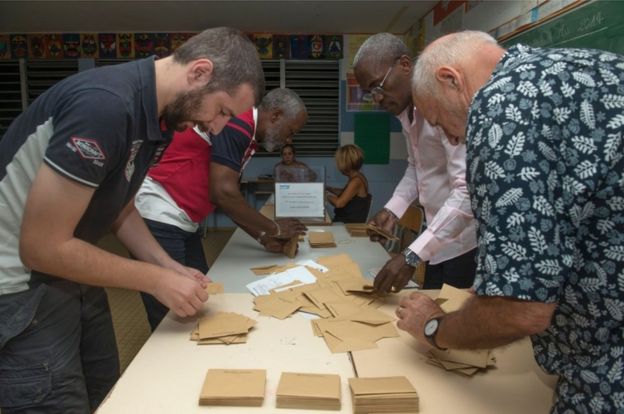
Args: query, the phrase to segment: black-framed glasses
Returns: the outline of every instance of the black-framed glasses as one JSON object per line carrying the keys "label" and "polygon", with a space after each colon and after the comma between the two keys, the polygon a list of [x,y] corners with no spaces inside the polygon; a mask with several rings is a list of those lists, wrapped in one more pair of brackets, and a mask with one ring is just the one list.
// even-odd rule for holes
{"label": "black-framed glasses", "polygon": [[365,102],[373,101],[384,96],[385,92],[383,88],[384,85],[393,68],[394,68],[398,59],[393,62],[393,63],[388,69],[385,74],[378,86],[372,88],[369,92],[365,94],[362,98]]}

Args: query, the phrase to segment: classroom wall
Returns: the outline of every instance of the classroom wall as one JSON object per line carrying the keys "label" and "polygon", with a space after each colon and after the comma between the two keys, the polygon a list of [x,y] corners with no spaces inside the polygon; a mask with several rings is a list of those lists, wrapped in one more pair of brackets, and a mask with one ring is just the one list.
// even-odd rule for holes
{"label": "classroom wall", "polygon": [[[490,31],[519,16],[524,15],[543,2],[543,0],[516,0],[514,1],[471,1],[472,6],[466,11],[465,3],[434,24],[434,10],[427,14],[410,32],[416,34],[420,29],[419,24],[424,24],[425,45],[446,32],[468,29]],[[399,122],[393,118],[390,130],[390,159],[387,165],[365,165],[362,170],[369,180],[369,187],[373,197],[371,215],[380,210],[391,196],[395,187],[402,177],[406,167],[407,149]],[[340,145],[354,143],[354,112],[346,112],[346,74],[353,58],[347,46],[349,40],[345,38],[344,58],[341,63],[340,108]],[[325,166],[327,184],[331,186],[343,186],[347,180],[336,170],[333,158],[327,157],[299,157],[301,161],[313,166]],[[243,177],[252,179],[264,174],[272,174],[273,165],[279,161],[279,157],[256,157],[248,164]],[[233,226],[232,222],[221,213],[207,222],[212,226]],[[561,3],[561,8],[571,0],[549,0],[554,3]],[[257,201],[258,206],[265,200],[261,199]],[[440,2],[441,6],[449,1]],[[248,199],[253,202],[253,196]]]}

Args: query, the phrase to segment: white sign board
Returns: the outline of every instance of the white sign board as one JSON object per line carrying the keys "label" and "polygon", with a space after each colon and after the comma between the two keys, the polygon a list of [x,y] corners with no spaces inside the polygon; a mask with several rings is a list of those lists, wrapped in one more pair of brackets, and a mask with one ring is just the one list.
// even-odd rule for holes
{"label": "white sign board", "polygon": [[316,218],[325,216],[324,199],[324,183],[275,183],[275,218]]}

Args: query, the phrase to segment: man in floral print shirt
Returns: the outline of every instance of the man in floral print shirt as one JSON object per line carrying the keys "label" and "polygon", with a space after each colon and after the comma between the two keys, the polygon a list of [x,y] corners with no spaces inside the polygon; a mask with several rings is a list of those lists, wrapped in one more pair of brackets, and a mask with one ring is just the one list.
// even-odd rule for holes
{"label": "man in floral print shirt", "polygon": [[398,310],[399,327],[432,346],[456,348],[487,348],[502,345],[530,334],[537,362],[547,371],[560,376],[553,413],[624,413],[624,142],[624,57],[605,51],[575,49],[534,49],[520,44],[505,51],[489,35],[479,32],[460,32],[438,39],[425,50],[414,68],[413,99],[431,125],[440,125],[451,140],[467,143],[467,178],[478,229],[478,265],[474,296],[457,312],[446,314],[430,299],[417,293],[401,300]]}

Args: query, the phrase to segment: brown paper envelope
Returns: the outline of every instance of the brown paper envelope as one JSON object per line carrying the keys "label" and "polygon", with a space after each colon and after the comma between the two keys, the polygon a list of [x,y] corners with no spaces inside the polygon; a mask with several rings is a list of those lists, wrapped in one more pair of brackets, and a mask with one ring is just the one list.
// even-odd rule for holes
{"label": "brown paper envelope", "polygon": [[337,247],[332,233],[330,232],[308,232],[308,238],[310,246],[314,248],[317,247]]}
{"label": "brown paper envelope", "polygon": [[317,320],[311,320],[311,325],[315,336],[320,337],[324,335],[318,326],[317,322],[319,321]]}
{"label": "brown paper envelope", "polygon": [[451,349],[444,351],[436,349],[429,351],[439,360],[441,360],[469,365],[474,367],[483,368],[487,367],[489,350],[457,350]]}
{"label": "brown paper envelope", "polygon": [[295,235],[284,245],[283,250],[284,255],[285,255],[289,258],[293,258],[296,256],[299,238],[299,236]]}
{"label": "brown paper envelope", "polygon": [[341,396],[340,379],[340,375],[330,374],[314,374],[304,373],[282,372],[276,394],[279,397],[287,396],[298,397],[308,397],[328,399],[335,399],[339,400]]}
{"label": "brown paper envelope", "polygon": [[[232,337],[215,338],[209,339],[203,339],[197,341],[198,345],[222,345],[239,344],[247,342],[247,335],[239,335]],[[224,338],[231,338],[226,341],[222,340]]]}
{"label": "brown paper envelope", "polygon": [[301,311],[317,315],[322,318],[327,318],[331,317],[331,313],[325,308],[321,309],[316,307],[317,306],[303,306],[300,308],[300,312]]}
{"label": "brown paper envelope", "polygon": [[353,395],[387,394],[397,394],[416,393],[416,390],[409,380],[403,376],[397,376],[393,377],[379,377],[357,378],[349,378],[348,381]]}
{"label": "brown paper envelope", "polygon": [[449,285],[443,284],[442,288],[438,297],[441,298],[448,299],[440,305],[443,310],[447,313],[459,310],[465,301],[472,296],[472,295],[465,290],[459,289]]}
{"label": "brown paper envelope", "polygon": [[321,264],[331,269],[342,266],[347,263],[352,263],[353,261],[349,255],[345,253],[340,254],[328,256],[319,257],[316,261]]}
{"label": "brown paper envelope", "polygon": [[245,316],[233,313],[219,312],[219,313],[201,318],[199,321],[199,335],[200,339],[213,338],[217,337],[247,333],[249,329],[256,322]]}
{"label": "brown paper envelope", "polygon": [[245,399],[252,398],[263,399],[265,394],[266,370],[262,369],[251,369],[247,370],[229,369],[209,369],[204,382],[200,395],[200,405],[203,399]]}
{"label": "brown paper envelope", "polygon": [[387,239],[397,241],[400,239],[398,237],[390,233],[389,233],[381,228],[371,224],[368,224],[366,228],[382,236]]}
{"label": "brown paper envelope", "polygon": [[367,306],[368,307],[360,307],[360,311],[352,316],[351,317],[352,320],[359,322],[376,325],[384,324],[388,322],[394,322],[395,318],[376,308]]}
{"label": "brown paper envelope", "polygon": [[274,317],[278,319],[284,319],[296,312],[301,306],[300,304],[293,302],[289,302],[282,299],[278,297],[273,297],[275,295],[270,295],[271,297],[269,300],[264,301],[260,304],[256,303],[256,308],[260,314]]}
{"label": "brown paper envelope", "polygon": [[360,312],[361,308],[352,302],[338,301],[334,302],[325,302],[325,305],[335,318],[345,318]]}
{"label": "brown paper envelope", "polygon": [[353,278],[360,280],[360,279],[364,279],[358,264],[350,261],[339,264],[337,264],[333,267],[327,266],[330,270],[326,275],[326,279],[337,280],[341,280]]}
{"label": "brown paper envelope", "polygon": [[338,353],[356,351],[376,348],[378,346],[373,342],[369,342],[352,339],[347,342],[341,340],[330,333],[330,332],[325,331],[323,337],[329,348],[332,353]]}
{"label": "brown paper envelope", "polygon": [[303,294],[314,303],[314,305],[323,310],[325,302],[333,302],[340,301],[343,296],[339,294],[333,289],[330,287],[325,287],[307,291]]}
{"label": "brown paper envelope", "polygon": [[283,292],[290,290],[287,288],[291,288],[298,287],[304,285],[301,281],[297,280],[293,280],[293,281],[283,285],[277,287],[270,290],[271,295],[275,294],[279,295]]}
{"label": "brown paper envelope", "polygon": [[279,266],[275,264],[273,265],[254,267],[250,268],[251,271],[256,275],[267,275],[275,272],[274,268],[279,268]]}
{"label": "brown paper envelope", "polygon": [[222,283],[216,282],[210,282],[212,283],[208,283],[205,289],[205,291],[209,294],[219,294],[224,292],[224,288]]}

